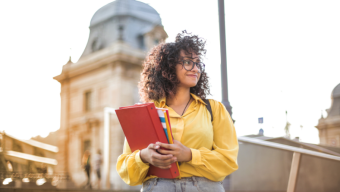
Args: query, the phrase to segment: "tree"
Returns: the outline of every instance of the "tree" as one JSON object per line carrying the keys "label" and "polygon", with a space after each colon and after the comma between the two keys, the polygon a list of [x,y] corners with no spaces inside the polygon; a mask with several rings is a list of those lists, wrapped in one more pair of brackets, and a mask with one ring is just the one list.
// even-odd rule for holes
{"label": "tree", "polygon": [[287,138],[290,138],[290,127],[292,125],[288,122],[287,117],[287,110],[286,112],[286,125],[284,129],[285,131],[286,136],[285,134],[286,139]]}

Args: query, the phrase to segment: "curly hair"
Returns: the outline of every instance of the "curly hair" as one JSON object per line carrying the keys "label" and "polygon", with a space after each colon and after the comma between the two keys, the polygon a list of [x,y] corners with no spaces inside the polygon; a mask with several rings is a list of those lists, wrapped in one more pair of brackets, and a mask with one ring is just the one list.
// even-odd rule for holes
{"label": "curly hair", "polygon": [[[196,35],[183,31],[183,32],[177,34],[176,39],[174,43],[164,43],[160,44],[152,49],[147,56],[144,62],[143,66],[143,70],[141,74],[141,78],[139,84],[139,93],[143,102],[150,102],[151,100],[158,101],[163,98],[175,95],[179,81],[176,74],[176,65],[180,60],[180,51],[182,50],[189,54],[194,53],[200,57],[200,58],[206,54],[205,41]],[[207,95],[210,95],[210,90],[208,81],[208,77],[206,73],[202,72],[199,80],[196,86],[190,88],[190,92],[198,96],[203,99],[205,99]]]}

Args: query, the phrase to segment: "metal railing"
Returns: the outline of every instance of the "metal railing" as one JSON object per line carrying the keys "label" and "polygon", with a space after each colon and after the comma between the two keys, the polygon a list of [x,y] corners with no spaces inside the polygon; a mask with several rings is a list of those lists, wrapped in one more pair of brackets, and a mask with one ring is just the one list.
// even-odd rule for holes
{"label": "metal railing", "polygon": [[250,143],[263,146],[279,149],[293,152],[292,164],[291,166],[289,178],[288,183],[287,192],[294,192],[296,187],[298,172],[300,165],[300,161],[302,153],[303,154],[309,155],[322,158],[338,161],[339,161],[340,164],[340,156],[337,156],[323,153],[310,150],[286,145],[267,141],[265,141],[258,139],[246,137],[238,137],[238,140],[242,142]]}

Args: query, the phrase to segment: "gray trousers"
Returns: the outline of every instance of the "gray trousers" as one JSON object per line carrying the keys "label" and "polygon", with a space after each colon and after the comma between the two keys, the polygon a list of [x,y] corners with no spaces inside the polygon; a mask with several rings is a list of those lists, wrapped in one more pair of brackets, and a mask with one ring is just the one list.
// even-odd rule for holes
{"label": "gray trousers", "polygon": [[220,182],[215,182],[210,180],[203,177],[186,177],[188,178],[176,179],[154,178],[144,182],[142,187],[141,192],[225,192],[224,187],[223,189],[222,181]]}

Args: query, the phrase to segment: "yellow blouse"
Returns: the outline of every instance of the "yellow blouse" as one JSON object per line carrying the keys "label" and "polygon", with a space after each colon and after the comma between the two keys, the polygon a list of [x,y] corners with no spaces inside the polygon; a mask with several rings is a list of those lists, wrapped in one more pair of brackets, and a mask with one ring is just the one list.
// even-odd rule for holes
{"label": "yellow blouse", "polygon": [[[188,162],[182,162],[180,166],[180,171],[181,177],[191,177],[193,176],[204,177],[213,181],[222,181],[228,175],[238,169],[237,158],[239,147],[235,129],[231,118],[229,114],[222,103],[214,100],[210,100],[213,116],[213,121],[211,124],[211,117],[204,101],[194,94],[191,94],[194,100],[186,111],[182,116],[178,115],[172,108],[166,106],[165,99],[154,102],[156,107],[168,108],[169,112],[171,126],[174,139],[179,141],[184,145],[191,149],[192,155],[192,160]],[[140,157],[139,150],[132,152],[126,140],[125,139],[123,154],[118,157],[116,168],[118,173],[125,183],[133,186],[141,184],[147,180],[157,176],[150,176],[146,177],[149,167],[149,163],[143,163]]]}

